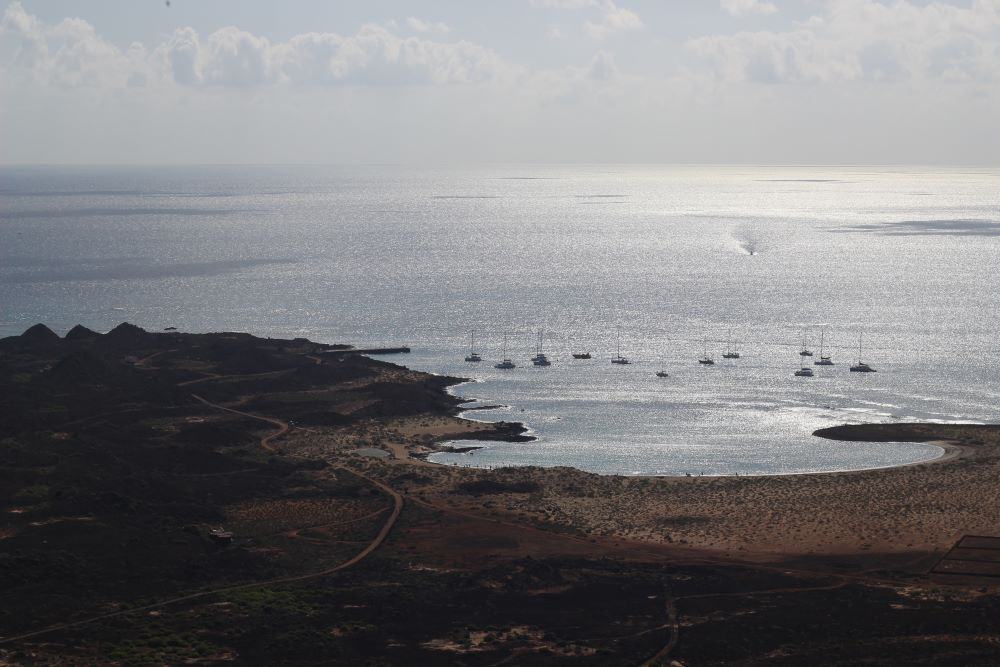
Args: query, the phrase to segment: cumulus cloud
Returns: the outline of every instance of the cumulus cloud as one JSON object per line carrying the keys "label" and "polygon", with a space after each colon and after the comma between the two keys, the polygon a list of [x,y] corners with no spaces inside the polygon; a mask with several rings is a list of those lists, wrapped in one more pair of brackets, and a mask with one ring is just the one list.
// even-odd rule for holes
{"label": "cumulus cloud", "polygon": [[776,12],[777,8],[773,3],[760,0],[720,0],[721,7],[728,13],[733,16],[741,16],[751,14],[772,14]]}
{"label": "cumulus cloud", "polygon": [[145,79],[147,66],[145,49],[140,44],[133,44],[127,50],[122,50],[101,38],[90,24],[79,19],[67,18],[54,25],[45,25],[34,16],[27,13],[18,1],[7,6],[0,24],[0,32],[16,46],[12,65],[47,84],[58,86],[90,86],[134,84]]}
{"label": "cumulus cloud", "polygon": [[413,30],[417,32],[427,32],[446,33],[450,32],[450,27],[446,24],[442,22],[435,22],[425,21],[411,16],[406,19],[407,25]]}
{"label": "cumulus cloud", "polygon": [[[54,26],[45,25],[29,13],[16,1],[6,9],[0,26],[16,48],[12,66],[38,83],[66,86],[132,86],[153,82],[191,86],[253,86],[283,84],[320,85],[345,84],[474,84],[508,80],[522,71],[486,47],[467,41],[436,41],[416,36],[404,37],[386,27],[372,24],[364,25],[353,36],[330,33],[304,33],[278,43],[235,27],[225,27],[204,37],[191,27],[179,28],[151,50],[137,43],[124,50],[101,38],[90,24],[80,19],[66,19]],[[445,24],[424,22],[412,17],[406,21],[410,28],[419,32],[446,32]]]}
{"label": "cumulus cloud", "polygon": [[641,29],[644,25],[638,15],[631,10],[617,6],[612,0],[607,0],[601,4],[602,16],[599,22],[587,21],[584,26],[584,30],[587,35],[595,39],[602,40],[615,33]]}
{"label": "cumulus cloud", "polygon": [[597,0],[530,0],[531,6],[542,8],[567,9],[581,9],[598,5]]}
{"label": "cumulus cloud", "polygon": [[600,20],[589,20],[584,23],[583,30],[586,35],[597,40],[602,40],[616,33],[640,29],[645,25],[636,13],[623,7],[619,7],[613,0],[530,0],[532,6],[540,8],[575,10],[600,8]]}
{"label": "cumulus cloud", "polygon": [[719,80],[764,83],[828,83],[858,81],[925,81],[929,80],[995,82],[1000,76],[1000,4],[995,0],[975,0],[969,7],[959,7],[941,2],[918,5],[904,0],[889,4],[868,0],[833,0],[825,6],[825,11],[787,31],[742,32],[730,35],[714,35],[688,40],[686,48],[699,64],[707,67]]}

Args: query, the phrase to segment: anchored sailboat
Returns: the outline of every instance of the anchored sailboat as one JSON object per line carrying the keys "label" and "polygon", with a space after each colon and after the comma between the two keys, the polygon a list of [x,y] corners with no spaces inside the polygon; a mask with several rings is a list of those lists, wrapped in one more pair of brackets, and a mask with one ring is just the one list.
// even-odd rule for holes
{"label": "anchored sailboat", "polygon": [[510,359],[507,354],[507,335],[505,332],[503,336],[502,353],[502,361],[493,366],[498,369],[514,369],[516,366]]}
{"label": "anchored sailboat", "polygon": [[615,357],[611,359],[611,363],[625,365],[630,363],[629,360],[621,355],[621,327],[619,327],[617,333],[617,353]]}
{"label": "anchored sailboat", "polygon": [[465,358],[465,362],[481,362],[482,360],[481,356],[475,351],[475,332],[473,329],[470,334],[470,343],[469,354]]}
{"label": "anchored sailboat", "polygon": [[708,341],[709,340],[705,339],[705,345],[704,356],[700,359],[698,361],[699,364],[708,365],[714,365],[715,361],[709,356],[708,351]]}
{"label": "anchored sailboat", "polygon": [[722,354],[723,358],[728,359],[739,359],[740,355],[732,339],[732,330],[730,330],[727,339],[727,344],[726,351]]}
{"label": "anchored sailboat", "polygon": [[807,348],[807,330],[804,329],[802,336],[802,348],[798,355],[805,357],[813,357],[813,352]]}
{"label": "anchored sailboat", "polygon": [[833,363],[830,355],[824,355],[824,349],[825,329],[821,333],[820,356],[819,360],[815,361],[813,365],[822,366],[831,366],[835,364]]}
{"label": "anchored sailboat", "polygon": [[549,366],[551,363],[543,352],[542,350],[543,344],[543,331],[539,330],[538,339],[536,350],[536,354],[532,359],[533,364],[536,366]]}
{"label": "anchored sailboat", "polygon": [[851,366],[849,371],[854,372],[869,373],[878,371],[869,365],[861,360],[862,356],[862,334],[859,334],[858,360],[857,364]]}

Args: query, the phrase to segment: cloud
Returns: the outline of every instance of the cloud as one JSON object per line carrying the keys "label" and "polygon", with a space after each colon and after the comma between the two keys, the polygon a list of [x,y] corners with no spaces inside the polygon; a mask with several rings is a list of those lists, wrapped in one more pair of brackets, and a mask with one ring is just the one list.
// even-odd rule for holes
{"label": "cloud", "polygon": [[[13,61],[5,65],[32,79],[36,84],[66,86],[133,86],[153,83],[187,86],[256,86],[282,84],[319,85],[378,85],[382,84],[441,85],[475,84],[511,79],[522,71],[488,48],[468,41],[443,42],[415,36],[404,37],[378,24],[363,25],[353,36],[330,33],[303,33],[278,43],[230,25],[204,37],[191,27],[179,28],[151,50],[138,43],[123,50],[100,37],[89,23],[80,19],[66,19],[54,26],[46,25],[25,11],[18,1],[9,5],[0,24],[6,37],[10,35],[15,46]],[[424,22],[411,17],[406,24],[419,32],[445,32],[445,24]]]}
{"label": "cloud", "polygon": [[728,13],[733,16],[741,16],[751,14],[772,14],[776,12],[777,8],[773,3],[760,0],[720,0],[721,7]]}
{"label": "cloud", "polygon": [[541,8],[564,9],[580,9],[597,6],[598,4],[597,0],[530,0],[530,4],[535,7]]}
{"label": "cloud", "polygon": [[432,32],[444,34],[450,32],[450,27],[446,24],[442,22],[431,22],[422,20],[411,16],[406,19],[407,25],[413,30],[417,32]]}
{"label": "cloud", "polygon": [[[584,23],[583,30],[586,35],[597,40],[603,40],[616,33],[642,29],[644,25],[641,19],[635,12],[619,6],[612,0],[530,0],[532,6],[539,8],[552,9],[575,10],[599,8],[601,13],[600,19],[596,21],[589,20]],[[562,36],[557,28],[549,31],[550,38]]]}
{"label": "cloud", "polygon": [[620,73],[612,55],[602,50],[597,52],[591,62],[586,71],[586,78],[595,81],[611,81],[620,78]]}
{"label": "cloud", "polygon": [[958,7],[940,2],[919,5],[903,0],[890,5],[870,0],[833,0],[825,6],[825,12],[799,24],[794,29],[782,32],[766,31],[707,36],[689,40],[685,47],[698,65],[707,69],[716,78],[724,81],[762,83],[831,83],[861,81],[905,81],[996,82],[1000,77],[1000,3],[995,0],[976,0],[968,7]]}
{"label": "cloud", "polygon": [[80,19],[68,18],[51,27],[42,23],[35,16],[27,14],[20,2],[13,2],[6,9],[0,24],[0,32],[16,46],[11,65],[48,84],[60,87],[122,85],[144,79],[147,67],[145,50],[140,44],[134,44],[124,51],[101,38],[90,24]]}
{"label": "cloud", "polygon": [[638,15],[630,10],[618,6],[610,0],[606,0],[601,4],[602,16],[600,22],[587,21],[584,26],[585,33],[592,38],[602,40],[615,33],[641,29],[645,26]]}

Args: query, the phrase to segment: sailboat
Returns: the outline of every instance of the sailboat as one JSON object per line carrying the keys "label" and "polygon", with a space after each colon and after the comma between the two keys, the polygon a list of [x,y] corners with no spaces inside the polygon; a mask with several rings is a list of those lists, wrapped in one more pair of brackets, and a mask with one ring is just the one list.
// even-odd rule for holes
{"label": "sailboat", "polygon": [[878,371],[869,365],[861,360],[862,348],[862,334],[859,334],[859,339],[858,362],[850,367],[850,371],[853,372],[869,373]]}
{"label": "sailboat", "polygon": [[538,337],[535,348],[535,355],[529,360],[533,362],[544,356],[541,351],[542,336],[542,332],[543,331],[539,330]]}
{"label": "sailboat", "polygon": [[615,357],[611,359],[611,363],[625,365],[630,363],[629,360],[621,355],[621,329],[619,326],[617,334],[617,353]]}
{"label": "sailboat", "polygon": [[656,372],[656,377],[663,378],[669,377],[669,375],[665,370],[661,370]]}
{"label": "sailboat", "polygon": [[802,366],[800,369],[794,372],[794,375],[798,377],[814,377],[814,372],[810,367],[806,366]]}
{"label": "sailboat", "polygon": [[708,354],[708,342],[705,338],[705,351],[704,356],[700,359],[698,361],[699,364],[708,365],[714,365],[714,360]]}
{"label": "sailboat", "polygon": [[803,330],[802,341],[802,348],[798,355],[805,357],[813,357],[813,352],[807,348],[806,342],[807,334],[807,330]]}
{"label": "sailboat", "polygon": [[502,355],[502,361],[493,366],[498,369],[512,369],[517,366],[511,361],[507,355],[507,335],[505,332],[503,336]]}
{"label": "sailboat", "polygon": [[532,359],[533,364],[536,366],[549,366],[551,363],[542,351],[543,339],[543,331],[539,331],[538,341],[536,350],[536,354]]}
{"label": "sailboat", "polygon": [[592,357],[589,351],[586,352],[572,353],[573,358],[578,359],[591,359]]}
{"label": "sailboat", "polygon": [[834,361],[833,363],[830,355],[824,355],[824,349],[825,329],[821,333],[820,356],[819,360],[814,362],[814,365],[821,366],[830,366],[834,365]]}
{"label": "sailboat", "polygon": [[472,329],[471,334],[469,354],[465,358],[465,362],[481,362],[482,360],[481,356],[475,351],[475,331]]}
{"label": "sailboat", "polygon": [[726,350],[722,356],[726,359],[740,359],[740,354],[736,350],[732,340],[732,332],[730,329],[727,339],[727,346]]}

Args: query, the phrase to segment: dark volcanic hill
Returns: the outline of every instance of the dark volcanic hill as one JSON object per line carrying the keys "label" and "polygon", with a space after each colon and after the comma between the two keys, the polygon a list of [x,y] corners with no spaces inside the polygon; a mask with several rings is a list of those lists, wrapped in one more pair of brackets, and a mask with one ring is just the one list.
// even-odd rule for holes
{"label": "dark volcanic hill", "polygon": [[59,336],[44,324],[39,323],[31,327],[20,335],[20,340],[31,343],[54,343],[60,340]]}
{"label": "dark volcanic hill", "polygon": [[65,340],[91,340],[100,336],[100,334],[82,325],[77,324],[66,333]]}
{"label": "dark volcanic hill", "polygon": [[140,327],[131,324],[124,321],[100,338],[102,346],[107,348],[128,349],[135,349],[151,343],[154,339],[153,335]]}

